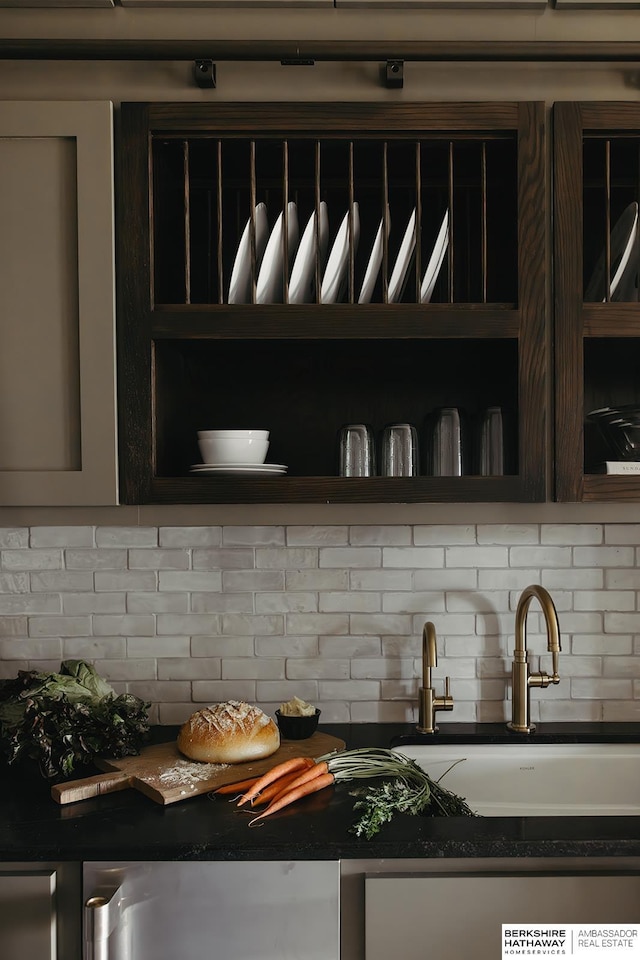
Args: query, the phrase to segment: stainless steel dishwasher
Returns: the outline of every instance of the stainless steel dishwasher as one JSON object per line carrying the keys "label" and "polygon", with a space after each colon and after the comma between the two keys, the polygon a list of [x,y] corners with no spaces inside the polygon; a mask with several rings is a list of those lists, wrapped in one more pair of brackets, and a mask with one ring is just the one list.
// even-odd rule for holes
{"label": "stainless steel dishwasher", "polygon": [[255,960],[338,960],[340,954],[339,931],[339,865],[337,861],[209,862],[87,862],[84,866],[84,960]]}

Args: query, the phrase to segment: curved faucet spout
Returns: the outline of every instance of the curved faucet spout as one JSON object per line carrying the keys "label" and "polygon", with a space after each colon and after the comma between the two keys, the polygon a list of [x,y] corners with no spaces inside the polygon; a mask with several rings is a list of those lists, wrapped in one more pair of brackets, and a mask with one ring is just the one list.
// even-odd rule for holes
{"label": "curved faucet spout", "polygon": [[[557,612],[551,596],[545,588],[539,585],[531,585],[522,592],[517,605],[515,627],[515,644],[512,671],[512,720],[507,725],[509,729],[517,732],[532,733],[536,727],[530,722],[530,690],[531,686],[546,687],[551,683],[556,684],[560,682],[559,669],[559,654],[561,650],[560,632]],[[547,634],[547,649],[552,655],[552,676],[543,671],[533,674],[529,673],[526,629],[527,615],[532,598],[539,600],[545,619]]]}

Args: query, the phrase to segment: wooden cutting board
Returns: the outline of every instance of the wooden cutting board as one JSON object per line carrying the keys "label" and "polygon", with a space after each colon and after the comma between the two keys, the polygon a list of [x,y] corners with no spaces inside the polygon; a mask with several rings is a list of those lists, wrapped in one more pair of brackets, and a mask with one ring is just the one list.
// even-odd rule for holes
{"label": "wooden cutting board", "polygon": [[138,755],[115,759],[95,759],[95,764],[106,773],[91,777],[57,784],[52,787],[51,796],[61,805],[129,788],[137,789],[158,803],[165,805],[209,792],[223,785],[261,775],[278,763],[297,756],[318,757],[330,752],[343,750],[346,742],[328,734],[316,731],[310,738],[303,740],[282,740],[279,749],[268,758],[231,765],[197,763],[185,758],[178,749],[175,741],[144,747]]}

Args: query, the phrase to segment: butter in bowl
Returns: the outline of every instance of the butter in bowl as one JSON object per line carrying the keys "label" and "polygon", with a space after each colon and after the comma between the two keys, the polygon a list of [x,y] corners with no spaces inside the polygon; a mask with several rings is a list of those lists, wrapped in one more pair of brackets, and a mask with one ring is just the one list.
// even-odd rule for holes
{"label": "butter in bowl", "polygon": [[300,740],[310,738],[317,728],[321,711],[317,708],[294,696],[291,700],[281,704],[279,709],[275,711],[276,720],[282,737],[289,740]]}

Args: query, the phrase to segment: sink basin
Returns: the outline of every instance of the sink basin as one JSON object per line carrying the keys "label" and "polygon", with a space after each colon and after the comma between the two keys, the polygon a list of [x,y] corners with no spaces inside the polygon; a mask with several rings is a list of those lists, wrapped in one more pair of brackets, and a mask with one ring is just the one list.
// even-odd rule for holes
{"label": "sink basin", "polygon": [[430,743],[395,747],[396,751],[414,759],[435,780],[442,778],[442,785],[465,798],[474,811],[483,816],[615,816],[640,815],[640,744],[588,743],[519,743],[462,744]]}

